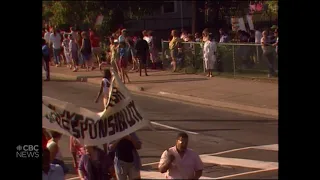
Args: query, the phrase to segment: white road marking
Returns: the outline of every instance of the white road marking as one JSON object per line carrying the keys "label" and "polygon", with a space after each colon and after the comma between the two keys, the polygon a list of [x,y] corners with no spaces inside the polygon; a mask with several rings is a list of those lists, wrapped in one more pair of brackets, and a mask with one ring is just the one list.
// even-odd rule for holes
{"label": "white road marking", "polygon": [[[155,171],[140,171],[142,179],[146,178],[147,179],[165,179],[165,173],[163,174],[159,172]],[[209,177],[202,176],[202,177],[199,178],[201,179],[213,179]]]}
{"label": "white road marking", "polygon": [[67,180],[80,180],[80,177],[74,177],[66,179]]}
{"label": "white road marking", "polygon": [[162,124],[155,122],[151,122],[152,124],[163,127],[169,129],[175,130],[178,131],[182,131],[190,134],[197,135],[200,133],[188,131],[177,128],[163,124]]}
{"label": "white road marking", "polygon": [[217,178],[213,178],[218,180],[219,179],[233,178],[238,177],[239,179],[239,176],[249,175],[259,173],[271,171],[278,170],[278,168],[272,168],[270,169],[265,169],[253,171],[241,173],[231,175],[219,177]]}
{"label": "white road marking", "polygon": [[235,166],[242,167],[259,169],[263,169],[278,168],[278,163],[276,162],[270,162],[254,160],[247,159],[233,158],[222,157],[214,156],[202,156],[201,159],[203,162],[204,163],[212,163],[222,165]]}
{"label": "white road marking", "polygon": [[274,151],[278,151],[279,150],[278,146],[279,148],[278,144],[272,144],[270,145],[256,146],[252,148],[256,149],[267,150]]}

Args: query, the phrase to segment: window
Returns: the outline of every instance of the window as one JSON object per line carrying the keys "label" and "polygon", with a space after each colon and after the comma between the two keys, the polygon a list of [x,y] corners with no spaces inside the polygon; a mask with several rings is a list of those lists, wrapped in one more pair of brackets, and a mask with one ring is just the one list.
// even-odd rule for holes
{"label": "window", "polygon": [[175,13],[177,8],[176,5],[176,1],[165,1],[162,7],[162,12],[163,14],[170,13]]}

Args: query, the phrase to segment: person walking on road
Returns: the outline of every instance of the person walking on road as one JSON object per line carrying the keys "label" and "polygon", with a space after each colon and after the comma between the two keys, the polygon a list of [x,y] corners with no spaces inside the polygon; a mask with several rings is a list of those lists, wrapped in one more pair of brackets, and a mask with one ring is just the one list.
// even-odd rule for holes
{"label": "person walking on road", "polygon": [[148,76],[147,71],[147,61],[149,54],[149,46],[146,40],[143,39],[143,34],[139,34],[137,42],[135,43],[136,59],[138,59],[139,69],[140,76],[141,76],[142,66],[143,66],[145,73],[146,76]]}
{"label": "person walking on road", "polygon": [[90,40],[88,36],[87,32],[83,32],[81,33],[82,39],[82,43],[81,48],[80,50],[84,61],[87,69],[87,71],[96,69],[94,67],[91,58],[92,60],[92,49]]}
{"label": "person walking on road", "polygon": [[57,164],[52,164],[50,158],[50,152],[46,147],[42,152],[42,180],[65,180],[64,174],[63,170],[61,166]]}
{"label": "person walking on road", "polygon": [[119,55],[120,57],[119,62],[119,66],[121,73],[120,77],[122,77],[122,80],[125,85],[126,79],[127,77],[127,82],[130,83],[130,81],[127,71],[128,59],[129,53],[131,53],[127,44],[125,43],[127,42],[120,42],[119,47]]}
{"label": "person walking on road", "polygon": [[60,58],[61,48],[61,35],[58,33],[57,33],[56,29],[53,28],[52,33],[50,35],[50,45],[53,49],[53,54],[55,62],[56,67],[61,66]]}
{"label": "person walking on road", "polygon": [[70,57],[72,61],[73,67],[74,67],[73,72],[77,72],[78,70],[79,59],[78,52],[78,46],[76,41],[70,33],[69,37],[70,41],[69,43]]}
{"label": "person walking on road", "polygon": [[69,35],[68,34],[64,34],[64,39],[62,43],[62,46],[64,50],[64,54],[67,65],[68,68],[72,69],[71,57],[70,52],[70,39],[68,37]]}
{"label": "person walking on road", "polygon": [[102,80],[99,92],[95,101],[96,104],[98,102],[101,95],[103,92],[103,100],[104,108],[108,107],[107,106],[108,101],[109,97],[109,88],[111,84],[111,79],[112,75],[109,69],[105,69],[104,71],[104,75]]}
{"label": "person walking on road", "polygon": [[215,42],[212,34],[210,33],[208,36],[208,38],[204,45],[203,52],[203,56],[204,60],[205,68],[206,69],[208,73],[207,77],[213,77],[213,76],[212,72],[214,68],[214,64],[216,63],[216,58],[217,46],[216,42]]}
{"label": "person walking on road", "polygon": [[43,63],[44,69],[46,72],[46,77],[45,81],[50,81],[50,50],[45,40],[46,39],[42,39],[42,53]]}
{"label": "person walking on road", "polygon": [[192,150],[188,148],[188,136],[186,133],[182,132],[177,135],[176,145],[164,151],[161,157],[158,167],[160,172],[163,173],[169,172],[165,175],[167,179],[198,179],[202,176],[202,172],[204,167],[199,155],[195,152]]}
{"label": "person walking on road", "polygon": [[137,150],[141,149],[142,144],[138,137],[135,133],[133,133],[119,140],[110,143],[109,148],[110,152],[115,152],[114,162],[114,166],[117,179],[118,180],[127,180],[127,178],[130,180],[141,179],[140,173],[141,165],[141,161],[138,153]]}

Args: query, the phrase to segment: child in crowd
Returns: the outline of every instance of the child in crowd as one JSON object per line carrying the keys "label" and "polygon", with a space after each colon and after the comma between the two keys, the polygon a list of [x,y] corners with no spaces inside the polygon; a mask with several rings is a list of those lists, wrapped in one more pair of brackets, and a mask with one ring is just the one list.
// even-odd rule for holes
{"label": "child in crowd", "polygon": [[66,62],[68,68],[72,69],[72,65],[71,61],[70,52],[69,46],[70,40],[68,37],[68,34],[64,34],[63,38],[64,37],[62,44],[62,46],[64,50],[64,54]]}
{"label": "child in crowd", "polygon": [[79,57],[78,56],[78,46],[76,41],[73,37],[71,33],[69,36],[69,51],[70,57],[73,63],[73,68],[74,66],[73,72],[77,72],[78,70]]}

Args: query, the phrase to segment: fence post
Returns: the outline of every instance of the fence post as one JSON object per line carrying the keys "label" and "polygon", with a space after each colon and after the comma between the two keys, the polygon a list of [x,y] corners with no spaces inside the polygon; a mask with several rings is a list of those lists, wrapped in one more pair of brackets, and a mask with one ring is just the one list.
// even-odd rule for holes
{"label": "fence post", "polygon": [[236,65],[235,58],[235,47],[236,46],[232,45],[232,50],[233,54],[232,52],[233,56],[233,61],[234,75],[234,79],[235,77],[236,71],[235,73],[236,69]]}
{"label": "fence post", "polygon": [[255,63],[259,63],[260,61],[259,48],[259,46],[256,46],[256,50],[257,58],[257,62]]}

